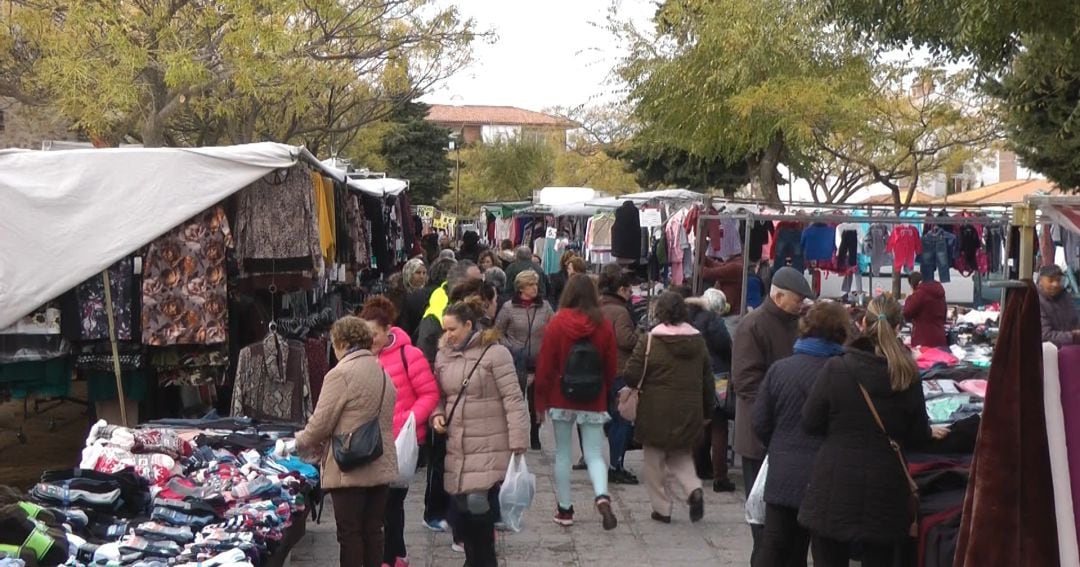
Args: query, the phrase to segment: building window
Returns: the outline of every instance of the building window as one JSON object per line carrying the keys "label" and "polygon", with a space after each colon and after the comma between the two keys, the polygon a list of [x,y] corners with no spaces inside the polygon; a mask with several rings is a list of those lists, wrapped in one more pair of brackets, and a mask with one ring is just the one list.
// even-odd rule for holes
{"label": "building window", "polygon": [[0,110],[0,132],[4,132],[5,130],[5,112],[4,110]]}

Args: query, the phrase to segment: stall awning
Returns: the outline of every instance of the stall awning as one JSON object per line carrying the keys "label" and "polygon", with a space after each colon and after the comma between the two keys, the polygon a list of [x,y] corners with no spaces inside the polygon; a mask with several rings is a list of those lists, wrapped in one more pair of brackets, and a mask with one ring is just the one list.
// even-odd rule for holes
{"label": "stall awning", "polygon": [[0,152],[0,328],[5,327],[143,246],[188,219],[278,168],[288,168],[302,159],[322,168],[318,161],[302,148],[270,142],[235,146],[202,148],[122,148],[43,151]]}
{"label": "stall awning", "polygon": [[404,180],[392,178],[378,178],[358,179],[350,178],[347,183],[348,186],[361,192],[378,197],[398,195],[407,189],[409,183]]}
{"label": "stall awning", "polygon": [[1054,223],[1080,235],[1080,196],[1031,196],[1026,199],[1027,202],[1038,207],[1040,211]]}

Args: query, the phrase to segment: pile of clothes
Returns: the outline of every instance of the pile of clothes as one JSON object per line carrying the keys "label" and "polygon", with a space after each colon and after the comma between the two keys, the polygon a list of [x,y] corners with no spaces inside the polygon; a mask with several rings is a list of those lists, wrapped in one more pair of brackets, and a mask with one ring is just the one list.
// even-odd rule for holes
{"label": "pile of clothes", "polygon": [[[128,429],[101,422],[91,428],[79,469],[46,472],[28,494],[19,496],[17,505],[25,508],[21,525],[25,527],[8,543],[7,529],[0,527],[0,554],[26,561],[26,565],[97,565],[145,567],[185,566],[251,567],[263,564],[281,547],[293,522],[303,522],[309,495],[319,482],[316,468],[295,458],[276,455],[272,452],[277,439],[292,436],[284,432],[275,434],[179,429]],[[0,491],[0,511],[6,502]],[[8,490],[8,500],[17,500]]]}

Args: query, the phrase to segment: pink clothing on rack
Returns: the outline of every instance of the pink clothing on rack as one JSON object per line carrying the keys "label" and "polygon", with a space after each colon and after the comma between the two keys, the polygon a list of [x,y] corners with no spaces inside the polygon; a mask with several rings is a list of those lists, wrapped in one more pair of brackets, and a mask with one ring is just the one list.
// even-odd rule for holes
{"label": "pink clothing on rack", "polygon": [[921,237],[918,230],[913,225],[898,225],[892,232],[886,246],[886,252],[894,254],[893,268],[898,269],[903,267],[909,270],[913,269],[916,255],[922,253],[922,246]]}

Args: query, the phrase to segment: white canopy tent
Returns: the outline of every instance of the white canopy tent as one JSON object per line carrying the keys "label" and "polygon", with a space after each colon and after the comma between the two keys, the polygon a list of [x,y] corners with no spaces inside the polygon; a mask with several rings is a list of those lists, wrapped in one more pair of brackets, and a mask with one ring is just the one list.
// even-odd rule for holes
{"label": "white canopy tent", "polygon": [[331,175],[339,181],[347,181],[348,186],[359,191],[376,197],[395,196],[406,190],[409,185],[408,181],[399,179],[382,177],[374,178],[357,178],[349,177],[347,172],[337,167],[337,160],[333,158],[320,162],[321,169]]}
{"label": "white canopy tent", "polygon": [[0,152],[0,267],[0,328],[6,327],[45,303],[132,253],[188,219],[271,172],[294,165],[301,159],[340,180],[343,173],[324,166],[303,148],[274,143],[261,143],[235,146],[202,148],[125,148]]}

